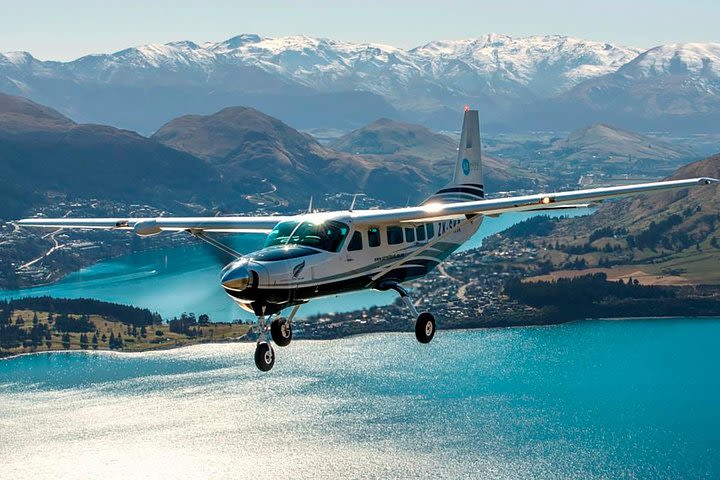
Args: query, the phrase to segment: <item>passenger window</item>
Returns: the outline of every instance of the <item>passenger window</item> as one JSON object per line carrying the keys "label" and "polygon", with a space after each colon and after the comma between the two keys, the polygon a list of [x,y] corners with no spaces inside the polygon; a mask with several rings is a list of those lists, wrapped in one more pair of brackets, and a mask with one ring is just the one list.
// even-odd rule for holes
{"label": "passenger window", "polygon": [[381,241],[380,236],[380,232],[378,228],[377,227],[373,227],[368,229],[368,241],[369,247],[376,247],[380,246]]}
{"label": "passenger window", "polygon": [[405,241],[409,243],[411,243],[415,241],[415,230],[412,228],[405,228]]}
{"label": "passenger window", "polygon": [[363,248],[362,237],[361,232],[359,231],[355,231],[348,245],[348,251],[355,251],[360,250]]}
{"label": "passenger window", "polygon": [[416,236],[418,241],[425,241],[426,237],[425,232],[426,234],[424,226],[421,225],[416,228]]}
{"label": "passenger window", "polygon": [[432,223],[428,223],[427,225],[426,223],[427,235],[428,240],[433,238],[435,234],[434,231],[434,224]]}
{"label": "passenger window", "polygon": [[389,245],[394,245],[398,244],[403,243],[403,233],[402,228],[398,227],[387,227],[387,240]]}

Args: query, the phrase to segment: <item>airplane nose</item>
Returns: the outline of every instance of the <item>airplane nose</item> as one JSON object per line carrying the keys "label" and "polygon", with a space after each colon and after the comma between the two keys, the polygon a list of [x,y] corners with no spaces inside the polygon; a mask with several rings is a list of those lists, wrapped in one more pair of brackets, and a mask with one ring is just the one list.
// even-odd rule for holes
{"label": "airplane nose", "polygon": [[246,289],[251,282],[252,276],[249,270],[246,266],[246,264],[238,265],[231,264],[222,271],[221,276],[221,283],[224,288],[232,290],[239,291]]}

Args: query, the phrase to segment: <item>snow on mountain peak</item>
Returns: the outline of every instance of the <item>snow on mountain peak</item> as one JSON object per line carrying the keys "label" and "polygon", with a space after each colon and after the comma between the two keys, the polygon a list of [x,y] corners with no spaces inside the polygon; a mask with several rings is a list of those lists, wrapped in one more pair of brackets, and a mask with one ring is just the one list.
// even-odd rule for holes
{"label": "snow on mountain peak", "polygon": [[620,69],[618,73],[630,78],[645,78],[668,75],[684,75],[689,74],[703,76],[710,78],[720,78],[720,43],[676,43],[658,46],[643,53]]}
{"label": "snow on mountain peak", "polygon": [[30,63],[36,59],[29,53],[24,51],[16,51],[12,52],[0,53],[0,65],[4,64],[11,65],[18,67],[26,65]]}

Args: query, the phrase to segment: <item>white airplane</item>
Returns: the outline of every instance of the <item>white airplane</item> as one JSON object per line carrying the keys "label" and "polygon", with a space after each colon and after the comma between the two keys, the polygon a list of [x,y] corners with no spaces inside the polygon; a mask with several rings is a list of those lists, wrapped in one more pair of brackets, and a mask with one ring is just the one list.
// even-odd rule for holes
{"label": "white airplane", "polygon": [[[268,324],[272,340],[277,346],[287,346],[292,338],[291,322],[301,305],[315,298],[366,289],[393,290],[397,292],[415,319],[415,336],[420,343],[430,343],[436,331],[435,317],[429,312],[418,313],[402,282],[424,276],[474,235],[485,217],[511,212],[573,208],[615,197],[716,183],[714,178],[698,178],[503,198],[485,199],[482,169],[478,111],[466,109],[456,163],[451,182],[417,206],[383,210],[353,210],[312,213],[290,216],[242,217],[76,218],[32,218],[19,221],[22,226],[35,227],[128,230],[142,237],[168,231],[186,231],[235,257],[221,272],[221,286],[240,307],[258,316],[255,364],[262,371],[269,371],[275,363],[275,352],[267,336]],[[229,233],[267,232],[266,245],[260,250],[243,256],[207,234],[212,232]],[[288,318],[280,318],[278,314],[291,306]]]}

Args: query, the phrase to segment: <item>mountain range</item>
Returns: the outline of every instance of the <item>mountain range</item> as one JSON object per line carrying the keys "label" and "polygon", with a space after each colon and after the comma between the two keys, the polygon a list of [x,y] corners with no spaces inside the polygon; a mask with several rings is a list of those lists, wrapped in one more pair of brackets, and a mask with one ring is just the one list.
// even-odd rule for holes
{"label": "mountain range", "polygon": [[670,44],[646,50],[560,36],[536,36],[520,38],[491,34],[468,40],[436,41],[408,50],[380,44],[360,44],[301,36],[274,38],[242,34],[222,42],[198,44],[188,41],[138,46],[110,54],[89,55],[70,62],[40,61],[27,52],[0,53],[0,91],[31,98],[82,122],[105,123],[150,134],[174,117],[186,114],[209,114],[229,105],[247,105],[283,119],[296,128],[332,127],[354,129],[381,117],[396,118],[437,128],[457,128],[457,110],[467,103],[480,108],[488,128],[507,130],[532,129],[573,129],[580,125],[603,122],[637,130],[660,128],[690,131],[715,131],[712,122],[720,118],[720,44],[702,43]]}
{"label": "mountain range", "polygon": [[[149,138],[134,132],[103,125],[77,123],[54,110],[21,97],[0,94],[0,214],[0,218],[16,218],[62,197],[77,200],[96,198],[127,204],[150,204],[178,214],[187,213],[190,205],[227,213],[245,211],[253,204],[279,208],[304,206],[312,195],[318,200],[325,194],[362,192],[375,199],[395,204],[419,201],[447,182],[458,142],[420,126],[384,120],[370,125],[366,129],[381,130],[381,144],[397,132],[412,131],[412,138],[402,138],[394,144],[395,156],[365,155],[341,151],[342,138],[336,149],[323,145],[310,135],[298,131],[279,120],[249,107],[229,107],[210,115],[186,115],[170,121]],[[486,171],[494,187],[507,190],[522,181],[529,184],[531,175],[511,163],[489,162]],[[381,151],[391,147],[379,145]]]}

